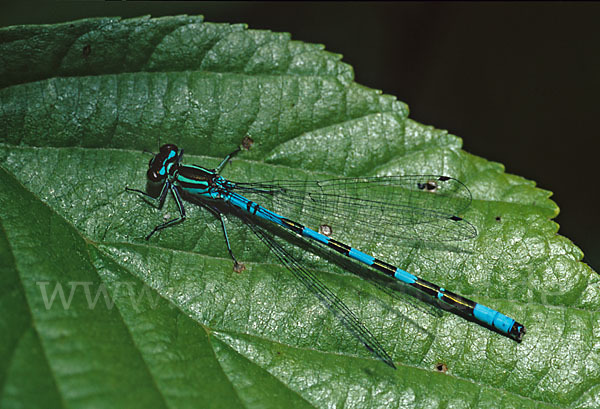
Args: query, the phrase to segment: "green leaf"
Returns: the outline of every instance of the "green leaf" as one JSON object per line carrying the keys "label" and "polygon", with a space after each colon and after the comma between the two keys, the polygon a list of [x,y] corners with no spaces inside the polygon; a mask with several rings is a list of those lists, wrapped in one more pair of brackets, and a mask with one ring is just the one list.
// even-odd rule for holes
{"label": "green leaf", "polygon": [[[600,407],[599,304],[598,276],[580,261],[583,254],[571,241],[556,234],[558,207],[532,182],[503,172],[503,166],[463,152],[460,138],[410,120],[406,106],[392,97],[354,83],[352,69],[320,46],[290,40],[289,35],[248,29],[244,26],[204,23],[201,17],[178,16],[155,19],[98,18],[50,26],[23,26],[0,29],[0,132],[0,269],[4,283],[0,291],[0,407],[119,407],[253,407],[549,408],[554,407]],[[369,353],[312,294],[308,293],[239,220],[229,217],[230,240],[247,270],[234,273],[218,223],[205,209],[187,204],[188,220],[146,241],[142,237],[177,210],[171,200],[161,212],[123,190],[126,185],[144,189],[148,151],[167,141],[185,148],[185,161],[213,167],[248,134],[256,143],[228,166],[223,175],[240,181],[366,175],[447,174],[466,182],[473,194],[473,204],[464,216],[479,228],[478,238],[455,246],[374,245],[370,250],[418,275],[516,318],[528,328],[521,344],[447,312],[433,314],[431,307],[400,292],[397,298],[309,252],[296,253],[353,310],[382,343],[397,364],[395,372]],[[436,372],[438,363],[446,364],[447,373]]]}

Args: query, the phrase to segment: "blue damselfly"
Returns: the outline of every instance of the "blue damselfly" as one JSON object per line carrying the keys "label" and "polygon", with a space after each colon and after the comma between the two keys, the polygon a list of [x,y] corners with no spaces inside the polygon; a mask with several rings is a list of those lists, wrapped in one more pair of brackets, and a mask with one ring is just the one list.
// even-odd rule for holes
{"label": "blue damselfly", "polygon": [[[506,315],[447,290],[330,237],[347,226],[395,240],[400,239],[430,240],[440,242],[463,240],[476,237],[476,228],[458,215],[470,205],[471,197],[469,190],[463,183],[451,177],[427,175],[346,178],[312,181],[273,181],[252,183],[234,182],[223,178],[220,173],[231,157],[250,144],[251,139],[245,138],[243,144],[230,154],[214,169],[182,164],[183,150],[172,144],[163,145],[150,161],[147,176],[151,182],[163,184],[157,199],[141,190],[125,188],[154,200],[161,209],[170,191],[178,207],[179,216],[157,226],[146,237],[146,241],[156,232],[185,220],[184,199],[200,205],[212,212],[221,222],[227,247],[236,269],[242,270],[231,248],[223,215],[224,209],[237,215],[252,231],[301,282],[332,310],[347,328],[371,351],[390,366],[394,367],[393,361],[375,337],[346,305],[311,271],[262,229],[258,227],[257,220],[266,221],[368,266],[415,289],[420,293],[434,298],[454,312],[520,342],[525,332],[525,327]],[[298,221],[286,218],[286,209],[297,209],[301,215]],[[260,204],[269,203],[269,208]]]}

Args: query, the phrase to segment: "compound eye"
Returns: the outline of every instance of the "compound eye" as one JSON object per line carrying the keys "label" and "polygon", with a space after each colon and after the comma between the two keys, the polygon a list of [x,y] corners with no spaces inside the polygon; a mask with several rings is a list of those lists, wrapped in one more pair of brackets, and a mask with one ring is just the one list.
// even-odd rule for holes
{"label": "compound eye", "polygon": [[160,152],[163,153],[167,153],[173,151],[177,152],[178,150],[177,146],[173,144],[166,144],[160,147]]}
{"label": "compound eye", "polygon": [[164,177],[164,176],[159,175],[156,171],[157,170],[149,169],[147,172],[147,176],[150,181],[153,182],[158,182],[165,178]]}

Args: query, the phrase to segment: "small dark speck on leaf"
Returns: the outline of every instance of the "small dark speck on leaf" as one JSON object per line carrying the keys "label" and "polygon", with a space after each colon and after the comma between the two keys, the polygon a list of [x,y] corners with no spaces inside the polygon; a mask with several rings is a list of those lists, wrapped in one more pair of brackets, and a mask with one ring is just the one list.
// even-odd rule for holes
{"label": "small dark speck on leaf", "polygon": [[250,149],[254,142],[253,139],[248,136],[245,136],[242,141],[242,145],[243,149],[248,150]]}
{"label": "small dark speck on leaf", "polygon": [[369,368],[365,368],[364,371],[367,375],[371,376],[374,375],[374,371]]}
{"label": "small dark speck on leaf", "polygon": [[501,220],[501,217],[500,216],[496,216],[495,220],[498,222],[502,221]]}
{"label": "small dark speck on leaf", "polygon": [[86,58],[91,54],[91,46],[88,44],[83,47],[82,52],[83,57]]}
{"label": "small dark speck on leaf", "polygon": [[442,363],[437,363],[435,366],[435,370],[442,373],[448,372],[447,371],[448,368],[447,368],[446,364]]}
{"label": "small dark speck on leaf", "polygon": [[237,273],[239,273],[243,272],[246,268],[244,264],[242,263],[235,262],[233,267],[233,271]]}

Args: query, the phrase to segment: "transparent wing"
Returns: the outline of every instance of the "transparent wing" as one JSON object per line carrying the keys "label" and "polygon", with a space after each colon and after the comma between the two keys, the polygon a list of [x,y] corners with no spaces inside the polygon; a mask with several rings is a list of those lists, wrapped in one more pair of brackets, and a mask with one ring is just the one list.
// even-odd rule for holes
{"label": "transparent wing", "polygon": [[461,241],[475,237],[478,233],[472,224],[457,216],[468,208],[471,202],[471,193],[463,183],[451,177],[435,175],[411,175],[318,180],[280,180],[252,183],[234,183],[231,189],[285,217],[293,219],[315,230],[330,228],[336,238],[340,232],[353,232],[354,237],[363,235],[367,240],[405,239],[433,242]]}
{"label": "transparent wing", "polygon": [[311,271],[295,258],[284,248],[276,241],[274,237],[249,219],[240,212],[236,212],[238,215],[251,230],[276,256],[288,270],[334,314],[354,336],[364,344],[366,348],[372,352],[381,360],[393,368],[396,368],[392,359],[377,339],[362,323],[340,298],[339,298]]}

